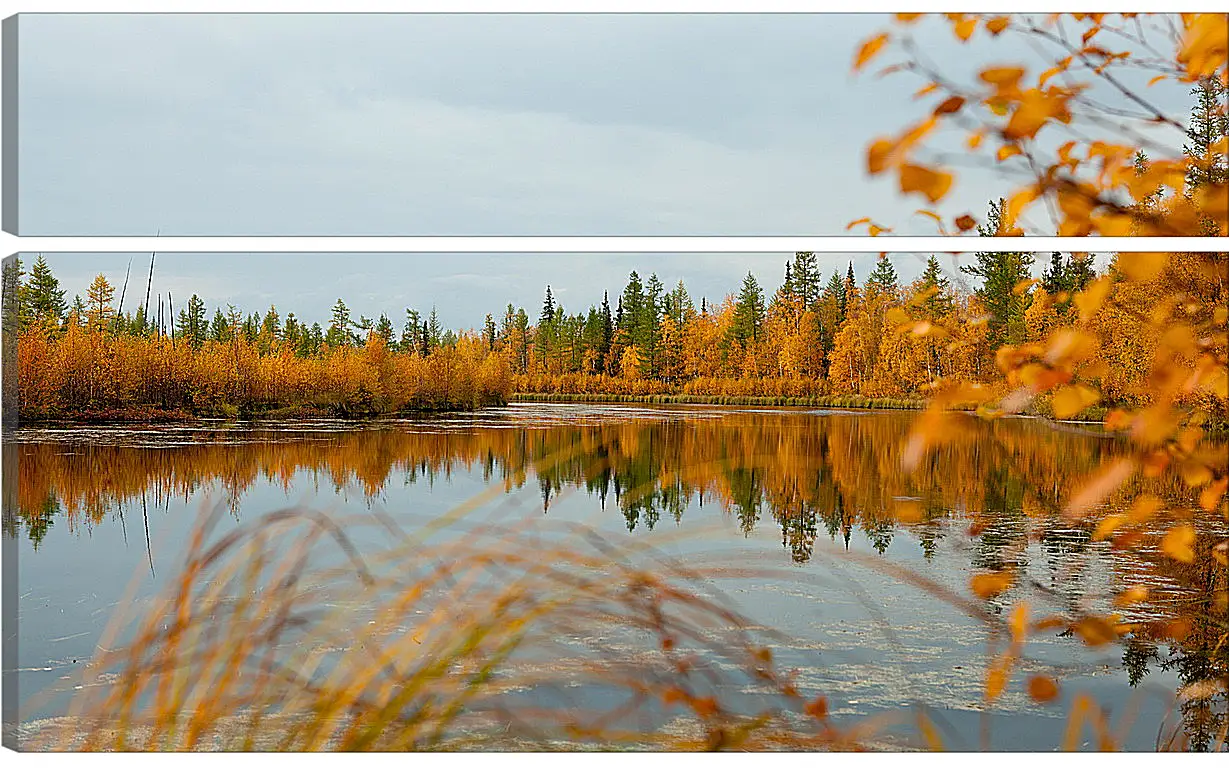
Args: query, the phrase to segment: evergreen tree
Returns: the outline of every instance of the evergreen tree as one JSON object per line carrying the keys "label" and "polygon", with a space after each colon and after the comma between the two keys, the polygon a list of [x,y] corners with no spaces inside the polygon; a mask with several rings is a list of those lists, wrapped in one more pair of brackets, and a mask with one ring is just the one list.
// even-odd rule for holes
{"label": "evergreen tree", "polygon": [[179,337],[184,339],[195,349],[199,349],[209,336],[209,327],[204,302],[194,293],[188,301],[186,306],[179,312],[178,333]]}
{"label": "evergreen tree", "polygon": [[488,313],[485,319],[485,333],[488,347],[488,351],[494,351],[496,343],[496,325],[493,316]]}
{"label": "evergreen tree", "polygon": [[332,308],[332,317],[330,325],[325,337],[325,342],[332,347],[350,346],[352,341],[350,331],[352,324],[349,308],[340,297]]}
{"label": "evergreen tree", "polygon": [[[984,252],[975,254],[976,264],[960,266],[961,272],[982,278],[982,284],[974,291],[991,316],[987,326],[987,337],[992,348],[1007,344],[1020,343],[1024,338],[1024,314],[1031,300],[1029,293],[1017,294],[1015,288],[1020,282],[1030,278],[1034,254],[1021,252]],[[1005,200],[991,202],[987,224],[978,227],[982,237],[991,237],[1000,231]]]}
{"label": "evergreen tree", "polygon": [[606,363],[611,347],[614,331],[614,325],[608,300],[608,292],[604,290],[601,312],[601,334],[598,352],[602,372],[608,372]]}
{"label": "evergreen tree", "polygon": [[421,330],[421,318],[419,313],[415,310],[410,308],[406,308],[406,318],[400,342],[400,348],[406,352],[419,352],[422,346],[420,338]]}
{"label": "evergreen tree", "polygon": [[373,333],[382,340],[385,346],[390,349],[395,349],[394,329],[390,319],[382,312],[373,328]]}
{"label": "evergreen tree", "polygon": [[935,256],[931,254],[928,258],[926,267],[920,279],[922,290],[930,295],[922,302],[928,317],[934,319],[949,315],[954,309],[954,297],[952,296],[950,282],[943,272]]}
{"label": "evergreen tree", "polygon": [[1198,98],[1192,111],[1187,132],[1190,142],[1183,147],[1185,153],[1192,162],[1187,172],[1187,186],[1193,190],[1210,183],[1225,183],[1229,176],[1229,167],[1226,163],[1228,156],[1224,150],[1217,151],[1213,149],[1217,142],[1229,135],[1229,111],[1226,107],[1226,85],[1216,76],[1202,78],[1190,92]]}
{"label": "evergreen tree", "polygon": [[60,324],[67,309],[67,304],[64,297],[65,293],[41,254],[39,254],[31,270],[29,280],[19,289],[19,293],[24,291],[25,313],[36,322]]}
{"label": "evergreen tree", "polygon": [[731,332],[733,336],[744,348],[758,340],[765,315],[765,303],[763,291],[753,274],[749,271],[744,279],[735,308]]}
{"label": "evergreen tree", "polygon": [[816,254],[812,252],[799,252],[795,254],[792,272],[792,284],[794,293],[801,302],[804,311],[814,309],[820,298],[820,284],[821,276],[818,265]]}
{"label": "evergreen tree", "polygon": [[[216,309],[210,328],[209,333],[210,339],[217,342],[226,342],[230,340],[230,330],[227,321],[220,308]],[[143,315],[144,309],[142,308],[138,310],[138,316]]]}
{"label": "evergreen tree", "polygon": [[439,347],[443,340],[443,328],[441,323],[438,318],[437,307],[433,304],[428,320],[427,330],[429,334],[431,348]]}
{"label": "evergreen tree", "polygon": [[896,271],[888,258],[882,257],[877,260],[875,268],[868,277],[866,285],[868,298],[883,294],[893,297],[897,296],[899,292]]}

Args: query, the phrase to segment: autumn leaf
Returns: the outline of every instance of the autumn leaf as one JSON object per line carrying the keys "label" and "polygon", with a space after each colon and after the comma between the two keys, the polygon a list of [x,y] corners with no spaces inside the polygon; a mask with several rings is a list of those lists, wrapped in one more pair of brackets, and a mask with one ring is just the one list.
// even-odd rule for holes
{"label": "autumn leaf", "polygon": [[1006,16],[998,16],[991,19],[986,22],[986,28],[992,35],[997,36],[1003,32],[1010,25],[1010,19]]}
{"label": "autumn leaf", "polygon": [[855,71],[862,69],[883,47],[888,42],[889,38],[888,33],[882,33],[865,41],[859,48],[854,60],[853,69]]}
{"label": "autumn leaf", "polygon": [[934,111],[935,115],[951,114],[959,111],[965,103],[965,98],[958,96],[952,96],[939,104]]}
{"label": "autumn leaf", "polygon": [[1084,384],[1076,384],[1064,387],[1055,392],[1052,402],[1055,417],[1059,419],[1067,419],[1077,414],[1100,400],[1100,392]]}
{"label": "autumn leaf", "polygon": [[1059,696],[1059,689],[1057,684],[1052,678],[1042,675],[1033,675],[1028,682],[1028,688],[1029,696],[1035,701],[1042,703],[1048,703],[1053,701]]}
{"label": "autumn leaf", "polygon": [[999,571],[974,575],[970,581],[970,588],[979,598],[986,599],[992,598],[1007,590],[1015,581],[1010,573]]}
{"label": "autumn leaf", "polygon": [[956,36],[963,42],[968,40],[976,30],[977,21],[974,17],[967,19],[963,19],[955,23],[953,29]]}
{"label": "autumn leaf", "polygon": [[1163,252],[1141,253],[1131,253],[1126,252],[1117,254],[1116,265],[1130,280],[1138,282],[1148,282],[1159,276],[1169,261],[1169,254]]}
{"label": "autumn leaf", "polygon": [[900,186],[902,193],[918,192],[924,195],[933,203],[938,201],[944,197],[951,186],[953,179],[951,174],[916,165],[905,164],[900,167]]}
{"label": "autumn leaf", "polygon": [[1109,294],[1113,282],[1108,275],[1095,280],[1074,296],[1073,301],[1079,311],[1081,323],[1087,323],[1100,308]]}
{"label": "autumn leaf", "polygon": [[987,701],[993,701],[1001,695],[1005,688],[1009,678],[1014,659],[1008,654],[995,659],[988,667],[985,685],[985,697]]}
{"label": "autumn leaf", "polygon": [[1195,529],[1188,524],[1180,524],[1171,528],[1162,539],[1160,546],[1162,552],[1170,558],[1186,563],[1194,563],[1195,555],[1193,548],[1196,538]]}
{"label": "autumn leaf", "polygon": [[1128,458],[1121,458],[1107,465],[1070,499],[1064,513],[1069,517],[1077,519],[1084,517],[1088,512],[1121,486],[1136,469],[1136,461]]}
{"label": "autumn leaf", "polygon": [[967,214],[959,216],[955,221],[957,227],[961,232],[972,230],[977,226],[977,221],[971,216]]}
{"label": "autumn leaf", "polygon": [[1011,144],[1000,146],[996,154],[996,157],[999,162],[1009,159],[1011,157],[1022,154],[1021,150],[1017,145]]}
{"label": "autumn leaf", "polygon": [[868,172],[872,175],[880,173],[887,168],[889,158],[893,152],[896,145],[888,139],[878,139],[871,144],[867,151],[867,164]]}
{"label": "autumn leaf", "polygon": [[1071,628],[1089,647],[1098,647],[1106,645],[1117,640],[1118,636],[1113,624],[1099,616],[1086,616],[1075,622]]}
{"label": "autumn leaf", "polygon": [[1195,14],[1185,31],[1181,48],[1177,56],[1177,61],[1184,64],[1188,75],[1192,78],[1206,77],[1215,73],[1217,69],[1225,66],[1226,57],[1229,52],[1229,25],[1225,14]]}
{"label": "autumn leaf", "polygon": [[1121,592],[1115,599],[1114,604],[1119,607],[1127,607],[1147,600],[1150,594],[1148,588],[1140,585],[1135,585]]}

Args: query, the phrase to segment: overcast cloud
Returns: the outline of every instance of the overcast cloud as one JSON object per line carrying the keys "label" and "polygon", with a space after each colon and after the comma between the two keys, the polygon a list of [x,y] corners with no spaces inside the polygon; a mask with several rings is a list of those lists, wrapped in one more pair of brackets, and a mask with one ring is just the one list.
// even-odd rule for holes
{"label": "overcast cloud", "polygon": [[[870,137],[899,129],[918,114],[914,78],[849,77],[856,42],[887,23],[884,15],[21,15],[20,22],[20,234],[308,235],[321,234],[609,235],[842,234],[848,221],[870,214],[903,232],[933,234],[933,225],[914,214],[918,201],[900,199],[891,179],[869,179],[864,170],[864,148]],[[966,173],[944,211],[981,213],[1003,189],[989,175]],[[937,27],[921,37],[934,40],[934,55],[970,57],[1030,55],[1007,42],[962,48]]]}

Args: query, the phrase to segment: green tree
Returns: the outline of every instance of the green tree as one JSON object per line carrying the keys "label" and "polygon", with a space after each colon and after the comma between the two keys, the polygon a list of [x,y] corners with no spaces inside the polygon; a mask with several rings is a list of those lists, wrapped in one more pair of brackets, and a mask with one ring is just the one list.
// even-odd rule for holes
{"label": "green tree", "polygon": [[[975,254],[976,263],[959,267],[962,272],[981,278],[982,284],[974,291],[991,316],[987,326],[987,336],[992,349],[1005,344],[1019,344],[1025,337],[1024,314],[1030,304],[1031,296],[1027,293],[1017,293],[1015,289],[1020,282],[1030,278],[1034,254],[1022,252],[984,252]],[[1005,201],[991,202],[987,223],[978,227],[982,237],[991,237],[1000,231]]]}
{"label": "green tree", "polygon": [[745,348],[759,339],[761,329],[765,316],[765,301],[763,291],[753,274],[749,271],[744,279],[738,299],[735,305],[731,334],[738,343]]}
{"label": "green tree", "polygon": [[25,310],[29,318],[36,322],[59,325],[62,321],[67,308],[64,291],[44,259],[43,254],[39,254],[31,270],[29,279],[20,290],[24,292]]}
{"label": "green tree", "polygon": [[874,269],[868,277],[866,285],[868,300],[880,295],[885,295],[894,298],[899,294],[899,288],[896,271],[888,258],[884,257],[879,258]]}
{"label": "green tree", "polygon": [[331,347],[351,346],[352,342],[350,330],[352,323],[349,309],[340,297],[332,308],[332,316],[330,325],[325,337],[325,342]]}
{"label": "green tree", "polygon": [[184,339],[195,349],[199,349],[209,336],[209,327],[204,302],[194,293],[179,314],[178,323],[178,336]]}

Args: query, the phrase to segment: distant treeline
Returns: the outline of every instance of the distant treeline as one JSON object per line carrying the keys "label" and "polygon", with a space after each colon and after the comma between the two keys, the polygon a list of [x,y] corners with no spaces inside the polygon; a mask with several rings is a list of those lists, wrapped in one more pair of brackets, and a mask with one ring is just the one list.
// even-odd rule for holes
{"label": "distant treeline", "polygon": [[[1099,277],[1088,254],[1052,254],[1039,280],[1032,279],[1034,253],[979,253],[960,270],[978,283],[970,292],[952,281],[932,255],[919,279],[902,286],[890,258],[882,258],[862,283],[855,279],[852,266],[822,282],[816,254],[802,251],[786,262],[783,283],[769,299],[750,272],[739,290],[713,305],[704,297],[697,308],[682,280],[668,292],[654,273],[645,281],[634,270],[612,308],[608,292],[585,312],[572,314],[555,301],[549,285],[536,324],[525,310],[508,304],[499,323],[488,313],[481,328],[459,332],[443,328],[435,308],[425,315],[409,307],[399,334],[387,314],[354,320],[345,302],[338,298],[326,328],[271,306],[265,313],[216,308],[210,320],[204,301],[194,294],[173,315],[171,296],[157,297],[124,284],[117,304],[114,288],[102,274],[70,304],[41,255],[26,277],[18,260],[5,273],[6,294],[13,297],[19,344],[20,411],[24,418],[276,414],[368,415],[414,409],[466,408],[505,402],[512,393],[567,399],[670,398],[674,401],[782,404],[864,403],[866,407],[912,407],[927,397],[936,381],[977,382],[1004,396],[1012,387],[1000,368],[1000,354],[1046,340],[1057,329],[1077,323],[1093,331],[1083,377],[1101,393],[1096,415],[1118,405],[1136,407],[1148,402],[1147,378],[1156,341],[1143,331],[1148,317],[1179,284],[1185,293],[1214,300],[1225,293],[1224,281],[1199,258],[1169,253],[1152,287],[1128,281],[1089,318],[1081,318],[1075,295]],[[993,204],[986,232],[996,227],[1002,203]],[[1121,274],[1117,255],[1105,273],[1117,283]],[[1044,397],[1033,408],[1048,413]],[[1223,417],[1223,401],[1211,407]]]}

